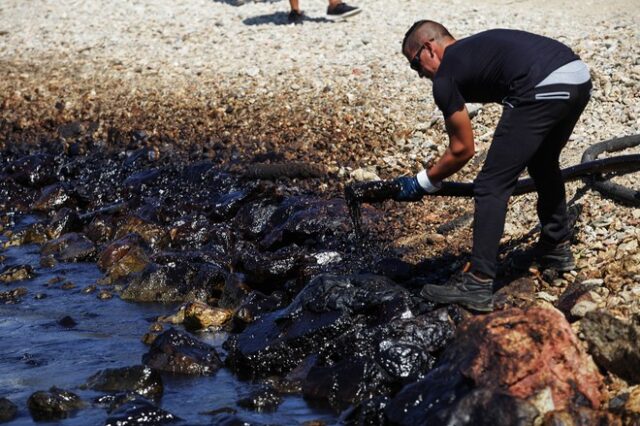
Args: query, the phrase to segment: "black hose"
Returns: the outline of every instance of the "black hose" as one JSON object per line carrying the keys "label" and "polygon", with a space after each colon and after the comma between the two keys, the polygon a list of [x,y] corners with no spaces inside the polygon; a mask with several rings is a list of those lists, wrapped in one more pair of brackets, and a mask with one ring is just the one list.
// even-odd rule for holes
{"label": "black hose", "polygon": [[[601,174],[594,174],[584,178],[585,183],[604,195],[620,202],[636,206],[640,206],[640,189],[632,189],[610,181],[603,178]],[[601,142],[593,145],[586,150],[583,155],[581,161],[583,163],[588,163],[594,161],[602,152],[614,152],[619,151],[640,145],[640,135],[633,135]],[[622,157],[640,157],[640,155],[630,155]],[[616,159],[621,157],[612,157]]]}
{"label": "black hose", "polygon": [[286,163],[258,163],[249,165],[242,177],[249,179],[254,179],[275,180],[281,178],[298,178],[302,179],[311,178],[318,178],[326,175],[326,169],[320,165],[298,162],[290,162]]}
{"label": "black hose", "polygon": [[[562,177],[565,182],[583,178],[597,190],[607,196],[635,205],[640,205],[640,192],[608,181],[604,181],[603,174],[620,175],[640,171],[640,154],[634,154],[618,156],[601,159],[596,159],[600,153],[618,151],[640,145],[640,134],[608,140],[594,145],[585,151],[580,164],[562,170]],[[393,198],[393,194],[399,189],[393,181],[379,181],[353,184],[347,187],[345,192],[348,202],[378,202]],[[464,197],[474,197],[473,183],[443,182],[442,187],[438,192],[429,195]],[[535,184],[531,178],[519,179],[512,195],[519,195],[535,191]]]}

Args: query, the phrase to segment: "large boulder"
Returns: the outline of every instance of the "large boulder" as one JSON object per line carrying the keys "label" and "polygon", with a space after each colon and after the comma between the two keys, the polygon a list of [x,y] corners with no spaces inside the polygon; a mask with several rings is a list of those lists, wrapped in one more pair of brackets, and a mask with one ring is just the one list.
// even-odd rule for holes
{"label": "large boulder", "polygon": [[[568,410],[581,406],[598,409],[602,400],[602,377],[592,360],[582,349],[569,324],[562,313],[554,309],[532,307],[524,310],[515,308],[471,318],[461,325],[455,340],[445,351],[437,366],[422,380],[407,386],[393,399],[386,412],[392,422],[403,425],[431,423],[438,424],[486,424],[482,408],[497,398],[511,401],[518,418],[528,419],[533,412],[528,405],[533,405],[540,414],[555,410]],[[492,424],[501,425],[519,424],[505,411],[505,416],[495,419]]]}
{"label": "large boulder", "polygon": [[435,354],[442,350],[454,335],[455,326],[446,309],[415,317],[409,312],[375,326],[364,324],[354,328],[335,339],[322,351],[316,362],[302,382],[303,393],[306,398],[324,400],[336,407],[344,407],[372,397],[396,392],[403,386],[420,378],[432,368],[436,361]]}

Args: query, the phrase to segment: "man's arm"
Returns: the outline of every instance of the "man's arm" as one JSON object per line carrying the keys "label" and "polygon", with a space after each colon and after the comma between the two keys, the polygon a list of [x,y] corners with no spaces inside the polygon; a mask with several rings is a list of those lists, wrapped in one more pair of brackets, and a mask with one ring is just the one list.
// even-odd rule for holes
{"label": "man's arm", "polygon": [[467,109],[464,107],[445,120],[446,127],[449,138],[449,146],[439,160],[428,171],[424,170],[412,177],[404,176],[396,179],[399,188],[398,192],[393,198],[397,201],[419,201],[425,194],[437,192],[440,188],[440,182],[460,170],[473,156],[475,151],[472,128]]}
{"label": "man's arm", "polygon": [[449,146],[445,152],[432,168],[428,169],[427,176],[431,182],[440,182],[460,170],[473,156],[475,152],[471,122],[466,107],[454,113],[444,121],[449,138]]}

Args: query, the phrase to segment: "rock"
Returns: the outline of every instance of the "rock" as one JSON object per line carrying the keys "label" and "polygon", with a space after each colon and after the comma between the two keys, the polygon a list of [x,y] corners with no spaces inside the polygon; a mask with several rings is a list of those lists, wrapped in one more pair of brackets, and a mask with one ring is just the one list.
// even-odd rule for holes
{"label": "rock", "polygon": [[237,401],[237,404],[241,407],[259,412],[271,412],[276,411],[283,399],[278,395],[274,389],[268,386],[264,386],[253,392],[248,396]]}
{"label": "rock", "polygon": [[350,178],[357,182],[378,181],[382,179],[376,174],[375,169],[370,169],[361,168],[354,170],[349,174]]}
{"label": "rock", "polygon": [[20,287],[15,289],[3,292],[0,292],[0,303],[9,304],[13,304],[21,302],[21,297],[28,294],[28,290],[24,287]]}
{"label": "rock", "polygon": [[10,422],[12,420],[16,417],[18,409],[16,405],[7,398],[2,397],[0,400],[0,423]]}
{"label": "rock", "polygon": [[187,253],[162,253],[152,258],[156,263],[149,263],[143,271],[129,276],[127,286],[121,293],[121,299],[142,302],[172,302],[205,301],[213,297],[219,287],[221,288],[228,273],[222,266],[215,264],[213,260],[191,256]]}
{"label": "rock", "polygon": [[77,323],[72,317],[68,316],[64,316],[64,317],[58,320],[57,323],[61,326],[65,328],[71,328],[76,327]]}
{"label": "rock", "polygon": [[113,296],[109,291],[105,290],[102,290],[98,293],[97,298],[100,300],[108,300],[112,298]]}
{"label": "rock", "polygon": [[[262,315],[246,327],[242,333],[230,337],[223,346],[230,352],[226,360],[227,365],[239,374],[254,377],[262,377],[272,374],[284,374],[295,368],[308,356],[325,350],[332,354],[334,349],[332,342],[349,330],[362,326],[360,313],[375,313],[375,322],[382,324],[404,315],[410,318],[412,314],[409,308],[412,302],[407,291],[384,277],[364,274],[346,276],[322,275],[314,279],[304,288],[287,308]],[[389,372],[393,370],[394,360],[400,361],[402,357],[394,358],[392,353],[402,345],[398,337],[398,347],[393,346],[395,337],[390,332],[388,353],[381,349],[381,360],[388,354]],[[344,346],[344,352],[352,356],[370,342],[363,336],[361,347]],[[410,358],[415,353],[407,348],[407,354]],[[377,335],[375,330],[368,334],[383,336],[382,331]],[[313,389],[322,387],[313,385]],[[345,343],[350,340],[345,336]],[[416,351],[415,356],[420,359]]]}
{"label": "rock", "polygon": [[494,295],[494,304],[496,309],[504,309],[512,307],[517,307],[522,308],[530,306],[535,302],[536,292],[537,287],[535,281],[529,278],[520,278],[499,289]]}
{"label": "rock", "polygon": [[259,189],[255,187],[253,188],[247,188],[239,190],[236,190],[220,195],[213,200],[212,208],[209,214],[213,221],[221,222],[233,218],[235,215],[243,205],[251,201],[256,195]]}
{"label": "rock", "polygon": [[190,249],[200,249],[205,244],[210,241],[215,230],[210,222],[206,217],[197,216],[193,217],[181,218],[177,221],[173,223],[169,233],[170,242],[169,247],[173,249],[181,249],[185,250]]}
{"label": "rock", "polygon": [[137,366],[109,369],[103,370],[90,377],[83,387],[98,391],[115,393],[120,392],[134,392],[145,398],[155,400],[159,400],[163,393],[163,385],[161,376],[158,372],[146,366],[139,365]]}
{"label": "rock", "polygon": [[609,402],[609,410],[621,416],[625,425],[635,425],[640,424],[640,386],[634,386],[631,390],[618,395]]}
{"label": "rock", "polygon": [[27,406],[32,417],[36,421],[49,421],[65,419],[71,415],[71,413],[83,407],[84,405],[78,396],[68,391],[53,387],[48,391],[39,391],[32,394],[27,401]]}
{"label": "rock", "polygon": [[555,304],[556,308],[563,312],[569,321],[574,321],[582,317],[586,314],[585,310],[586,306],[580,307],[576,310],[576,314],[572,314],[571,312],[575,305],[584,300],[588,300],[583,297],[599,285],[589,279],[588,281],[575,281],[569,284],[566,289]]}
{"label": "rock", "polygon": [[51,220],[46,231],[49,238],[55,239],[66,233],[80,231],[82,223],[77,213],[69,208],[65,207],[56,212],[56,213]]}
{"label": "rock", "polygon": [[448,418],[449,424],[462,425],[478,425],[495,426],[502,425],[506,426],[511,425],[517,425],[526,426],[534,424],[534,421],[539,414],[538,410],[531,403],[508,394],[497,392],[485,388],[483,389],[475,389],[465,396],[450,410]]}
{"label": "rock", "polygon": [[159,425],[173,423],[181,420],[180,418],[156,406],[150,402],[142,398],[137,398],[124,404],[114,411],[110,415],[105,422],[105,426],[125,426],[148,425]]}
{"label": "rock", "polygon": [[278,199],[275,200],[267,198],[254,201],[245,205],[240,208],[234,218],[234,225],[247,237],[253,239],[263,235],[266,230],[273,215],[279,207],[277,203]]}
{"label": "rock", "polygon": [[285,307],[286,305],[285,301],[282,296],[277,293],[267,296],[262,293],[254,291],[247,295],[235,312],[233,318],[234,326],[238,327],[236,332],[240,332],[247,325],[263,315]]}
{"label": "rock", "polygon": [[174,329],[171,328],[158,336],[153,342],[150,349],[142,358],[143,363],[153,368],[160,370],[178,374],[197,375],[209,375],[214,373],[222,366],[222,362],[214,348]]}
{"label": "rock", "polygon": [[[281,290],[284,283],[291,278],[298,276],[306,261],[305,257],[301,249],[295,245],[287,246],[273,252],[260,252],[253,245],[245,244],[240,247],[241,251],[235,261],[237,269],[242,272],[247,285],[255,289],[263,292],[267,294],[277,290]],[[316,263],[314,258],[313,263]]]}
{"label": "rock", "polygon": [[133,192],[138,192],[144,190],[148,186],[155,182],[160,175],[161,171],[157,169],[147,169],[134,173],[125,179],[122,184],[128,191]]}
{"label": "rock", "polygon": [[581,328],[589,347],[589,351],[599,366],[633,384],[640,384],[640,319],[637,315],[630,321],[622,320],[605,311],[593,311],[586,314],[581,323]]}
{"label": "rock", "polygon": [[[558,310],[531,307],[525,310],[514,308],[468,319],[460,325],[456,338],[446,349],[435,368],[423,379],[407,386],[392,400],[387,410],[388,419],[395,424],[476,424],[519,424],[517,418],[528,418],[534,412],[529,408],[534,402],[543,409],[568,410],[582,406],[597,409],[602,401],[602,378],[592,361],[582,349],[569,324]],[[475,392],[481,392],[473,400],[479,398],[480,406],[494,398],[507,398],[514,407],[493,418],[494,423],[485,423],[481,415],[486,410],[473,408],[473,417],[465,423],[457,423],[453,419],[464,419],[456,414],[466,398]],[[542,398],[541,392],[550,393],[550,398]],[[545,400],[550,400],[551,404],[539,404]],[[520,413],[514,419],[510,413]],[[476,407],[477,402],[473,402],[470,407]]]}
{"label": "rock", "polygon": [[43,189],[39,197],[33,202],[32,209],[37,211],[46,212],[60,208],[64,206],[72,206],[76,204],[75,196],[67,183],[57,183],[48,186]]}
{"label": "rock", "polygon": [[43,245],[41,249],[41,254],[44,256],[54,255],[57,260],[65,262],[74,262],[88,260],[95,254],[95,247],[93,243],[82,234],[76,233],[69,233],[57,239],[48,242]]}
{"label": "rock", "polygon": [[111,240],[115,232],[115,227],[110,216],[98,215],[92,218],[90,223],[84,228],[84,232],[87,237],[95,243],[104,243]]}
{"label": "rock", "polygon": [[455,327],[446,310],[441,310],[414,318],[410,314],[405,318],[399,317],[375,327],[355,327],[343,335],[335,338],[321,354],[302,382],[303,394],[307,399],[326,400],[333,406],[343,408],[367,398],[394,392],[406,384],[414,381],[425,374],[433,367],[435,360],[434,354],[443,349],[453,336]]}
{"label": "rock", "polygon": [[128,234],[114,241],[105,248],[100,255],[97,263],[99,268],[104,271],[114,280],[127,276],[131,274],[143,271],[150,261],[142,245],[143,243],[141,237],[136,234]]}
{"label": "rock", "polygon": [[273,249],[294,243],[300,244],[310,241],[317,245],[322,245],[327,238],[336,234],[349,232],[351,227],[349,211],[344,199],[316,200],[297,199],[293,198],[285,201],[274,213],[260,245],[265,248]]}
{"label": "rock", "polygon": [[169,238],[167,230],[162,226],[138,216],[132,215],[127,218],[126,222],[121,225],[116,231],[115,236],[116,240],[122,238],[131,234],[135,234],[141,237],[146,244],[153,249],[164,247],[167,243]]}
{"label": "rock", "polygon": [[210,327],[220,327],[230,319],[233,314],[232,310],[223,308],[211,307],[205,303],[201,302],[189,302],[184,309],[184,325],[186,329],[192,331],[209,328]]}
{"label": "rock", "polygon": [[22,157],[8,165],[5,171],[9,178],[22,185],[38,188],[57,180],[56,176],[54,156],[41,153]]}
{"label": "rock", "polygon": [[587,299],[585,296],[589,297],[590,293],[588,293],[579,299],[576,304],[572,308],[570,312],[572,318],[582,318],[588,313],[598,309],[598,303],[596,302],[590,297]]}
{"label": "rock", "polygon": [[13,282],[27,280],[32,278],[36,275],[33,269],[30,265],[17,265],[15,266],[5,266],[0,273],[0,283],[8,284]]}

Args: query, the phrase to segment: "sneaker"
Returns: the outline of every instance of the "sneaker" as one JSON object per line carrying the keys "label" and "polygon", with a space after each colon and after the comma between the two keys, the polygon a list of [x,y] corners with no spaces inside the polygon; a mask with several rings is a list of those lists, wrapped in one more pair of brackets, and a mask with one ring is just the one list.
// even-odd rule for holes
{"label": "sneaker", "polygon": [[327,11],[327,15],[331,17],[342,18],[353,16],[361,12],[360,8],[356,6],[351,6],[344,3],[340,3],[333,7],[328,7]]}
{"label": "sneaker", "polygon": [[533,266],[543,270],[546,269],[552,269],[561,272],[567,272],[575,269],[575,263],[573,255],[571,251],[570,240],[559,244],[555,244],[539,240],[532,248],[514,256],[512,265],[515,269],[526,270]]}
{"label": "sneaker", "polygon": [[484,312],[489,312],[493,311],[493,280],[480,278],[468,271],[468,265],[463,271],[455,275],[445,285],[425,285],[421,291],[421,297],[438,304],[450,304],[455,303],[473,311]]}
{"label": "sneaker", "polygon": [[305,20],[305,16],[304,12],[300,11],[291,10],[289,14],[288,15],[288,22],[291,24],[298,25],[303,24],[304,18]]}

